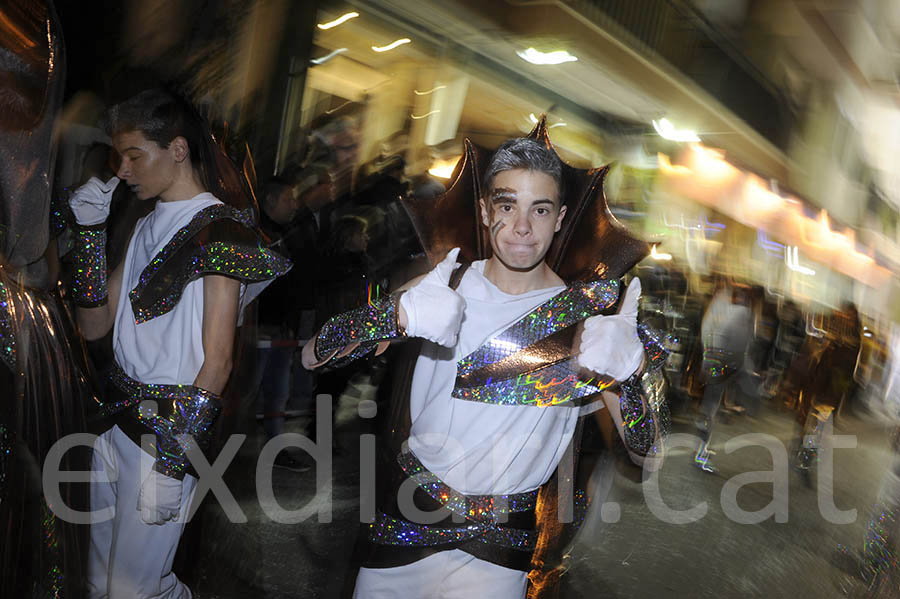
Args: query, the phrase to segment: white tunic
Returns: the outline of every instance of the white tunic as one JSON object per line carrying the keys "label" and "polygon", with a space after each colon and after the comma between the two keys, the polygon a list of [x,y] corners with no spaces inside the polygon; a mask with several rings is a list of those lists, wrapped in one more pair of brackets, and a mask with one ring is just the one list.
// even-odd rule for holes
{"label": "white tunic", "polygon": [[[504,293],[483,276],[485,261],[477,261],[466,273],[457,289],[467,303],[457,346],[450,350],[425,341],[414,372],[410,400],[411,429],[409,446],[424,466],[456,490],[466,494],[503,494],[523,492],[537,488],[551,476],[571,440],[579,415],[598,408],[602,401],[583,408],[491,405],[451,398],[459,360],[566,287],[560,286],[514,295]],[[478,559],[457,549],[440,552],[404,566],[385,568],[360,568],[354,599],[457,597],[524,597],[527,584],[526,572],[508,568]]]}
{"label": "white tunic", "polygon": [[203,299],[203,283],[201,278],[187,284],[180,300],[170,312],[137,325],[128,293],[137,286],[141,274],[150,261],[169,241],[177,231],[186,225],[199,210],[222,203],[209,192],[204,192],[189,200],[170,202],[157,201],[154,211],[138,221],[125,256],[122,285],[119,297],[113,333],[113,346],[116,361],[128,376],[144,383],[159,384],[193,384],[204,360],[202,341]]}
{"label": "white tunic", "polygon": [[531,491],[546,482],[556,468],[572,437],[580,411],[576,408],[560,406],[544,407],[496,405],[450,398],[457,372],[456,362],[566,287],[559,286],[512,295],[500,290],[483,275],[486,260],[473,263],[458,287],[458,292],[465,298],[466,308],[457,346],[450,350],[425,341],[416,365],[412,382],[410,411],[412,426],[408,446],[426,467],[454,489],[466,494],[504,494]]}

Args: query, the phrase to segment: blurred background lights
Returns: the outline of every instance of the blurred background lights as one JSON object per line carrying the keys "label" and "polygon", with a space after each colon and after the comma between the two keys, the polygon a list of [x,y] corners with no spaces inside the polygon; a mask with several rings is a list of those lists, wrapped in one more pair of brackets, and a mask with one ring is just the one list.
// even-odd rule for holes
{"label": "blurred background lights", "polygon": [[679,142],[697,142],[701,141],[699,137],[695,132],[688,130],[682,130],[676,129],[674,125],[666,118],[651,121],[656,132],[662,137],[669,140]]}
{"label": "blurred background lights", "polygon": [[428,169],[428,173],[436,177],[444,179],[450,179],[452,175],[456,165],[461,158],[461,155],[445,159],[438,159],[433,162],[432,166]]}
{"label": "blurred background lights", "polygon": [[310,60],[310,63],[314,65],[319,65],[323,64],[327,62],[336,56],[345,52],[348,51],[348,48],[338,48],[327,54],[319,58]]}
{"label": "blurred background lights", "polygon": [[359,16],[359,13],[355,12],[349,12],[329,22],[323,23],[318,24],[317,27],[322,30],[327,30],[337,26],[351,19]]}
{"label": "blurred background lights", "polygon": [[651,252],[650,255],[653,259],[661,261],[668,261],[672,259],[672,255],[668,253],[660,252],[657,249],[658,245],[654,244],[651,248]]}
{"label": "blurred background lights", "polygon": [[410,43],[412,41],[408,38],[401,38],[396,40],[385,46],[378,47],[376,46],[372,46],[371,49],[376,52],[384,52],[392,50],[399,46]]}
{"label": "blurred background lights", "polygon": [[567,62],[573,62],[579,59],[564,50],[558,50],[545,53],[537,50],[532,47],[530,47],[523,51],[517,51],[517,55],[524,60],[536,65],[555,65]]}

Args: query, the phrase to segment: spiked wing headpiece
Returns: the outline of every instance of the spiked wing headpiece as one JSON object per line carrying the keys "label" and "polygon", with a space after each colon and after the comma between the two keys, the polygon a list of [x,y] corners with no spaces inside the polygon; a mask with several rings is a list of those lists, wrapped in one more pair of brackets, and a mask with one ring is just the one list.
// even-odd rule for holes
{"label": "spiked wing headpiece", "polygon": [[[560,160],[567,213],[560,230],[555,237],[546,257],[546,262],[563,280],[570,281],[620,277],[649,253],[649,245],[629,234],[610,212],[602,187],[610,166],[590,169],[575,168]],[[403,200],[431,264],[437,264],[452,247],[461,247],[460,257],[469,260],[485,259],[491,255],[490,241],[481,222],[478,200],[481,195],[482,176],[492,155],[491,151],[475,145],[466,139],[462,157],[456,166],[447,192],[435,201],[410,198]],[[555,153],[549,138],[545,117],[542,117],[528,137],[544,144]]]}

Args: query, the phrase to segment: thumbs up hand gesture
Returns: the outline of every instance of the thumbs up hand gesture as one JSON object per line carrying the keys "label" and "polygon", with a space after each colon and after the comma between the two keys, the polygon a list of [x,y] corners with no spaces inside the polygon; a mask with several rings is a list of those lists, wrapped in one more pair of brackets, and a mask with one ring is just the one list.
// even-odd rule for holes
{"label": "thumbs up hand gesture", "polygon": [[453,248],[442,261],[417,284],[401,295],[400,300],[401,309],[400,322],[404,324],[407,336],[423,338],[445,347],[452,347],[456,345],[465,307],[465,302],[461,295],[449,287],[450,277],[455,267],[459,248]]}
{"label": "thumbs up hand gesture", "polygon": [[643,360],[644,347],[637,333],[637,324],[638,302],[641,291],[640,279],[635,278],[628,287],[618,313],[614,315],[598,315],[589,318],[585,321],[577,360],[581,366],[602,375],[607,375],[619,381],[625,380],[640,368]]}

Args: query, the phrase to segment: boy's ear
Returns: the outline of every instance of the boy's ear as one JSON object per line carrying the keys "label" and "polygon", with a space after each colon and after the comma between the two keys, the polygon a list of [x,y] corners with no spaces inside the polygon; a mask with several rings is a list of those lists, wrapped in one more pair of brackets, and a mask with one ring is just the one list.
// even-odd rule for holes
{"label": "boy's ear", "polygon": [[560,209],[555,227],[554,232],[559,232],[561,228],[561,225],[567,210],[567,208],[564,204]]}
{"label": "boy's ear", "polygon": [[177,136],[170,144],[173,150],[174,156],[177,162],[182,162],[190,156],[189,146],[185,138],[181,136]]}
{"label": "boy's ear", "polygon": [[484,199],[480,197],[479,203],[482,219],[482,223],[486,226],[490,227],[490,220],[489,216]]}

